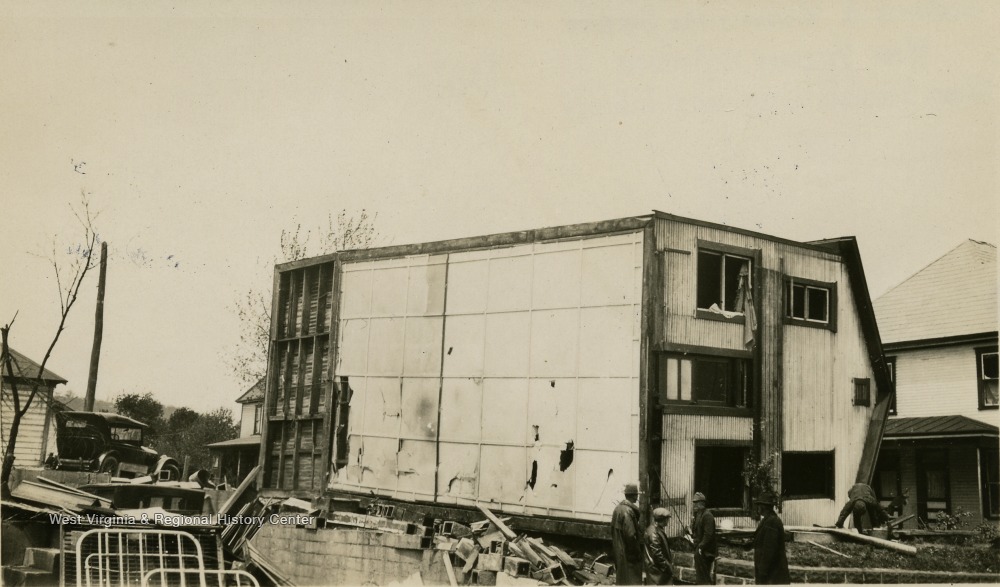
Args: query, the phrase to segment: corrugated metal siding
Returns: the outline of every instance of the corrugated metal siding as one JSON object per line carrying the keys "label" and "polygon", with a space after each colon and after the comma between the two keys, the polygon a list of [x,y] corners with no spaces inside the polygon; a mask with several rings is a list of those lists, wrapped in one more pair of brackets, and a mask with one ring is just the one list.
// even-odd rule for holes
{"label": "corrugated metal siding", "polygon": [[[699,240],[759,251],[755,288],[759,296],[759,330],[761,381],[762,450],[765,454],[783,450],[812,451],[835,450],[836,500],[811,500],[807,502],[792,502],[783,514],[786,524],[814,523],[816,510],[836,515],[838,504],[853,481],[863,449],[871,408],[852,406],[854,377],[874,379],[845,267],[837,255],[755,237],[661,218],[656,221],[657,250],[663,251],[664,291],[663,319],[657,336],[658,342],[743,350],[743,325],[696,318],[696,254]],[[783,288],[786,275],[837,284],[837,333],[822,329],[783,324]],[[678,473],[693,477],[693,439],[727,438],[736,431],[725,429],[735,424],[727,418],[705,417],[701,426],[675,428],[680,421],[669,415],[664,420],[663,470],[666,481]],[[667,486],[668,491],[690,492],[690,478]],[[742,428],[749,431],[750,426],[745,419]],[[873,405],[876,390],[872,384]]]}
{"label": "corrugated metal siding", "polygon": [[900,351],[896,353],[896,374],[897,416],[902,417],[961,415],[994,425],[998,424],[997,410],[979,411],[976,354],[974,345],[961,345],[918,350]]}
{"label": "corrugated metal siding", "polygon": [[[45,423],[48,412],[48,399],[51,395],[51,390],[47,389],[39,391],[28,410],[22,418],[19,427],[19,431],[15,449],[16,462],[20,465],[37,465],[44,460],[46,450],[56,451],[54,445],[49,449],[45,429]],[[0,409],[2,416],[2,438],[0,438],[0,455],[5,452],[14,410],[13,400],[10,389],[4,386],[2,405]],[[18,386],[22,403],[25,401],[27,395],[22,386]]]}

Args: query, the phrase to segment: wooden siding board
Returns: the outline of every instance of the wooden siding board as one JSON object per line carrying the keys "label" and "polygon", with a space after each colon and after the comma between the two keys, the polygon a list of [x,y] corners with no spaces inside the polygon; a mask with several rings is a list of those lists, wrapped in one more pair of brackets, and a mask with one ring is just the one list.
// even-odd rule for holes
{"label": "wooden siding board", "polygon": [[[48,442],[47,428],[48,408],[52,391],[51,388],[40,388],[27,411],[21,419],[15,449],[15,456],[19,465],[37,465],[44,460]],[[0,410],[2,417],[2,438],[0,438],[0,452],[5,452],[9,435],[9,431],[13,421],[13,400],[10,389],[5,386],[3,390],[3,404]],[[24,385],[18,385],[22,407],[27,397]]]}
{"label": "wooden siding board", "polygon": [[975,344],[901,351],[895,352],[896,370],[897,416],[902,417],[961,415],[989,424],[995,425],[997,421],[997,411],[979,410]]}

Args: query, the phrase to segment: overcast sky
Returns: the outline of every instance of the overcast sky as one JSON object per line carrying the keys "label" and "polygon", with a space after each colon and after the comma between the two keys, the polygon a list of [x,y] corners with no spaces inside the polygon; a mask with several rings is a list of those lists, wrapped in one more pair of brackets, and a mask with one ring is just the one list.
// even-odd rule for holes
{"label": "overcast sky", "polygon": [[[224,362],[240,332],[232,307],[241,291],[269,288],[281,229],[313,225],[341,209],[375,212],[383,243],[402,244],[646,214],[655,209],[799,240],[856,235],[874,298],[969,237],[997,243],[1000,80],[995,2],[435,2],[161,3],[3,4],[0,14],[0,324],[16,316],[11,346],[40,361],[59,319],[58,293],[46,253],[80,240],[70,206],[84,189],[101,215],[96,223],[111,249],[98,399],[149,390],[164,403],[201,410],[229,406],[244,390]],[[96,272],[88,283],[49,364],[78,396],[85,392],[94,318]]]}

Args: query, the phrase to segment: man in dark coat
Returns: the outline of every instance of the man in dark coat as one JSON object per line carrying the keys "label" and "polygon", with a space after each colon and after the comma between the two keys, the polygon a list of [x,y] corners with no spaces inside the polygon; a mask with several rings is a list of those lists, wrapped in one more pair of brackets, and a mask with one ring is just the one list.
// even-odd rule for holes
{"label": "man in dark coat", "polygon": [[[868,484],[857,483],[850,488],[848,495],[849,499],[845,504],[835,524],[836,528],[842,528],[848,515],[852,513],[854,526],[860,533],[871,533],[863,530],[862,516],[867,512],[869,520],[873,527],[888,523],[892,519],[881,506],[872,488]],[[888,537],[892,537],[892,527],[888,525],[889,531]]]}
{"label": "man in dark coat", "polygon": [[616,584],[621,585],[642,585],[642,533],[639,518],[639,510],[636,504],[638,497],[638,486],[631,483],[625,486],[624,494],[626,499],[618,504],[613,511],[611,524],[613,553],[615,562]]}
{"label": "man in dark coat", "polygon": [[764,492],[756,501],[758,508],[758,513],[761,518],[754,535],[754,563],[755,583],[759,585],[766,584],[790,584],[790,578],[785,547],[785,537],[783,523],[774,511],[774,507],[777,503],[776,496],[771,492]]}
{"label": "man in dark coat", "polygon": [[666,508],[655,508],[652,513],[653,521],[647,529],[644,536],[646,585],[672,585],[674,572],[672,552],[669,547],[666,531],[666,527],[671,515]]}
{"label": "man in dark coat", "polygon": [[706,496],[700,492],[695,492],[693,499],[694,516],[692,523],[692,530],[695,549],[694,558],[696,577],[696,584],[715,584],[715,573],[714,566],[718,551],[715,533],[716,527],[713,514],[706,507]]}

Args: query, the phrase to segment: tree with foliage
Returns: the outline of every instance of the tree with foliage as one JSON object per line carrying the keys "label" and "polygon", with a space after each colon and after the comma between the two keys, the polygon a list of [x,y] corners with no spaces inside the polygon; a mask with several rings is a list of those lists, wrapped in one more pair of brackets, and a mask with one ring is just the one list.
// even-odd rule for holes
{"label": "tree with foliage", "polygon": [[[98,265],[99,257],[92,254],[101,242],[94,225],[97,215],[91,212],[87,194],[83,191],[80,206],[72,209],[83,230],[83,237],[81,242],[64,250],[70,261],[61,265],[54,246],[49,260],[55,273],[60,302],[61,316],[56,331],[34,377],[19,371],[15,375],[13,358],[9,350],[9,335],[18,314],[0,329],[2,344],[0,348],[0,366],[10,388],[11,422],[0,477],[0,495],[9,496],[9,481],[14,464],[16,443],[21,421],[30,408],[40,390],[46,388],[42,378],[46,365],[62,333],[66,328],[67,318],[77,299],[81,287],[88,273]],[[18,380],[23,381],[26,375],[31,381],[22,387],[18,385]]]}
{"label": "tree with foliage", "polygon": [[144,433],[145,442],[153,442],[164,428],[164,421],[163,417],[164,409],[162,403],[155,399],[149,391],[143,394],[131,393],[121,393],[114,399],[115,411],[119,414],[140,421],[148,426]]}
{"label": "tree with foliage", "polygon": [[[283,230],[280,239],[280,255],[274,259],[272,265],[339,251],[370,248],[380,240],[375,225],[377,214],[371,215],[363,209],[353,216],[343,209],[335,216],[328,214],[326,225],[315,230],[303,229],[301,222],[292,230]],[[239,341],[227,362],[235,375],[248,386],[257,383],[266,373],[266,364],[270,335],[272,290],[269,277],[264,288],[252,286],[236,301],[235,310],[240,319],[241,329]]]}
{"label": "tree with foliage", "polygon": [[167,431],[161,434],[158,441],[157,449],[162,453],[168,454],[182,462],[187,458],[188,472],[211,468],[211,456],[207,445],[238,437],[238,427],[233,418],[232,411],[224,407],[205,413],[198,413],[186,408],[180,408],[171,415]]}

